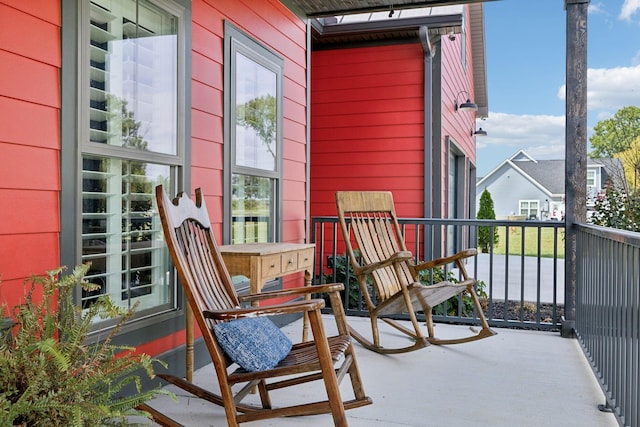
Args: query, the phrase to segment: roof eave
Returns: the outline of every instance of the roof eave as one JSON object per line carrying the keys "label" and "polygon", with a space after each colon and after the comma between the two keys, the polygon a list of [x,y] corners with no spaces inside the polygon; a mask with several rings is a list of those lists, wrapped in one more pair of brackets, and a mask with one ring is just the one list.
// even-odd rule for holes
{"label": "roof eave", "polygon": [[360,13],[364,13],[417,8],[478,3],[496,0],[394,0],[392,3],[387,0],[360,0],[357,2],[350,0],[279,0],[289,8],[303,14],[308,18],[318,18]]}
{"label": "roof eave", "polygon": [[485,38],[483,5],[479,3],[469,5],[472,59],[474,80],[474,102],[478,105],[478,109],[476,113],[476,118],[485,118],[489,116],[488,105],[488,94],[486,68],[486,59]]}

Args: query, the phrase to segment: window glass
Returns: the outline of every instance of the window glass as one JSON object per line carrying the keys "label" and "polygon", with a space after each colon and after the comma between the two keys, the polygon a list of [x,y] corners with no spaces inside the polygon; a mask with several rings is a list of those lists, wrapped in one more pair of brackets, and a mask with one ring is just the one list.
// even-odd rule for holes
{"label": "window glass", "polygon": [[108,294],[117,305],[128,307],[139,300],[139,310],[170,303],[169,279],[167,272],[169,268],[169,255],[163,239],[163,235],[154,196],[154,187],[159,184],[168,185],[170,166],[118,159],[85,156],[83,160],[82,183],[82,263],[91,262],[88,279],[101,286],[99,290],[82,294],[82,303],[85,308],[101,294]]}
{"label": "window glass", "polygon": [[96,2],[91,4],[90,19],[90,107],[89,122],[91,142],[126,147],[131,149],[173,154],[177,153],[177,18],[146,0],[115,0],[108,2]]}
{"label": "window glass", "polygon": [[276,170],[277,147],[276,142],[277,130],[276,111],[276,98],[277,94],[276,73],[268,69],[239,52],[236,52],[235,96],[236,104],[236,152],[235,165],[272,171]]}
{"label": "window glass", "polygon": [[278,240],[278,214],[281,180],[281,157],[282,95],[283,61],[265,46],[250,38],[228,23],[225,27],[225,71],[226,79],[225,91],[229,93],[230,101],[226,124],[229,137],[225,151],[230,166],[227,177],[231,196],[226,203],[230,213],[230,243],[271,242]]}
{"label": "window glass", "polygon": [[273,241],[273,218],[274,180],[268,178],[238,174],[232,174],[232,243],[267,242]]}
{"label": "window glass", "polygon": [[527,217],[528,218],[537,217],[539,209],[539,200],[521,200],[519,203],[520,208],[518,213]]}
{"label": "window glass", "polygon": [[82,131],[81,174],[81,261],[91,263],[88,279],[100,286],[99,290],[81,293],[82,306],[86,308],[101,294],[108,294],[117,305],[128,308],[137,303],[136,316],[145,316],[175,307],[175,281],[156,206],[154,190],[156,185],[163,184],[167,192],[175,192],[183,160],[180,147],[184,142],[178,130],[185,127],[179,114],[180,72],[179,64],[184,63],[184,52],[180,49],[179,38],[182,9],[171,2],[157,2],[149,0],[92,0],[84,11],[86,31],[81,31],[84,48],[81,58],[82,91],[83,106],[80,110],[80,121],[86,126]]}

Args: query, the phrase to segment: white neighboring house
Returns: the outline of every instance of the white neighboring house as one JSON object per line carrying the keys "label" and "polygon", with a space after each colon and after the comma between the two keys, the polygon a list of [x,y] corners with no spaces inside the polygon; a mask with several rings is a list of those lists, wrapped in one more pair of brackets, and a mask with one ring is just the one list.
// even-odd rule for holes
{"label": "white neighboring house", "polygon": [[[514,219],[563,220],[565,208],[564,200],[565,170],[565,160],[536,160],[524,151],[520,150],[495,168],[488,174],[477,181],[476,186],[476,206],[479,207],[481,193],[486,189],[490,192],[494,205],[496,219]],[[608,180],[616,181],[615,176],[620,176],[622,165],[619,159],[605,158],[607,159],[589,159],[587,166],[587,207],[588,213],[593,210],[593,205],[597,197],[605,188]]]}

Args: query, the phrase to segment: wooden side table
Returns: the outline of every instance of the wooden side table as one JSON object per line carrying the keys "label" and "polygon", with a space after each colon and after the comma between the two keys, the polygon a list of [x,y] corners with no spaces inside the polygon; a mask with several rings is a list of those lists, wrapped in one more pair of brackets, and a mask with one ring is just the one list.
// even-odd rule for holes
{"label": "wooden side table", "polygon": [[250,293],[257,293],[261,291],[267,281],[290,274],[301,272],[305,272],[305,285],[311,285],[311,272],[314,260],[314,244],[279,243],[254,243],[227,245],[218,246],[230,275],[244,275],[250,277]]}
{"label": "wooden side table", "polygon": [[[304,272],[304,282],[305,286],[311,285],[315,246],[314,244],[305,244],[277,242],[275,243],[255,243],[223,245],[219,248],[230,275],[241,275],[250,276],[250,293],[257,293],[261,291],[267,281],[290,274]],[[303,340],[307,341],[309,325],[305,313],[303,328]]]}

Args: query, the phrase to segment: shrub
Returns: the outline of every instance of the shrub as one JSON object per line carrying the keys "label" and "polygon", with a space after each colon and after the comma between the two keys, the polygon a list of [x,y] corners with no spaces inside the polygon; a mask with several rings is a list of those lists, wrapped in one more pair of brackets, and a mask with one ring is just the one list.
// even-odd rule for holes
{"label": "shrub", "polygon": [[[128,425],[128,415],[150,416],[146,412],[135,410],[136,406],[159,394],[172,394],[160,389],[143,391],[139,371],[154,378],[153,363],[161,363],[145,354],[135,354],[133,347],[113,345],[112,340],[127,320],[131,318],[133,311],[116,307],[107,296],[102,296],[84,311],[73,302],[73,295],[78,285],[87,291],[96,290],[96,285],[89,284],[84,277],[90,265],[86,264],[75,268],[71,274],[63,275],[64,267],[49,271],[45,277],[32,277],[30,285],[25,283],[27,291],[24,302],[11,310],[16,324],[4,332],[0,345],[0,425],[47,426],[79,426]],[[91,344],[85,343],[91,330],[92,320],[96,317],[119,319],[118,323],[102,341]],[[136,395],[123,394],[123,388],[135,385]]]}
{"label": "shrub", "polygon": [[594,224],[607,227],[631,231],[640,231],[640,192],[628,194],[615,188],[613,185],[608,185],[604,194],[596,199],[594,206],[594,212],[589,221]]}
{"label": "shrub", "polygon": [[[341,296],[346,303],[348,309],[362,309],[360,289],[357,277],[355,275],[350,261],[346,255],[329,256],[328,267],[334,269],[330,274],[326,274],[323,276],[325,283],[330,283],[334,282],[343,283],[345,288]],[[369,284],[369,290],[371,294],[371,285]],[[359,256],[358,250],[355,256]]]}
{"label": "shrub", "polygon": [[[478,226],[478,246],[483,253],[488,253],[491,245],[497,245],[499,241],[498,230],[494,226],[492,234],[491,232],[491,227],[487,226]],[[493,203],[490,193],[486,188],[481,195],[480,200],[480,204],[478,212],[476,216],[477,219],[491,219],[496,220]]]}

